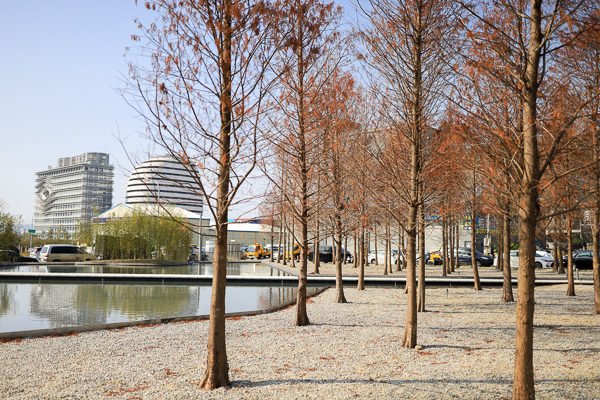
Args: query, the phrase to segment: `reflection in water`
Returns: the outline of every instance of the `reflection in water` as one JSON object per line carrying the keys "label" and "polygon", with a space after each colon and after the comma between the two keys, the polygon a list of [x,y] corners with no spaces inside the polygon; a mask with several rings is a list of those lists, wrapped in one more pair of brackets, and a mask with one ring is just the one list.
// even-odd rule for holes
{"label": "reflection in water", "polygon": [[198,287],[183,287],[105,285],[84,284],[78,285],[42,284],[32,286],[30,294],[30,311],[32,315],[41,320],[48,320],[50,328],[69,326],[80,326],[106,323],[110,321],[112,313],[117,312],[126,317],[125,321],[161,318],[161,315],[193,315],[195,302],[199,289]]}
{"label": "reflection in water", "polygon": [[[212,264],[208,263],[204,264],[195,264],[180,266],[137,266],[101,265],[53,265],[50,263],[43,265],[22,265],[6,267],[0,270],[0,277],[2,272],[24,272],[47,273],[86,273],[109,274],[165,274],[188,275],[213,275]],[[227,275],[248,276],[284,276],[288,274],[278,270],[261,264],[241,263],[228,263],[227,268]]]}
{"label": "reflection in water", "polygon": [[0,316],[10,313],[15,313],[16,305],[14,299],[14,294],[15,288],[8,285],[9,284],[4,284],[0,283]]}
{"label": "reflection in water", "polygon": [[[0,284],[0,332],[11,332],[29,330],[91,325],[119,322],[200,315],[209,315],[212,286],[111,285],[91,284]],[[293,300],[296,294],[296,287],[262,287],[228,286],[226,292],[226,313],[262,310]],[[309,292],[316,289],[308,288]]]}

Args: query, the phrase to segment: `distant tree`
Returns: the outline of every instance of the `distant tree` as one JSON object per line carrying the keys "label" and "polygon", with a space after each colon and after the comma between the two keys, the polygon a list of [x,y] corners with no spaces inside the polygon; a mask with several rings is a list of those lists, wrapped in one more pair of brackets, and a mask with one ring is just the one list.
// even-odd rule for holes
{"label": "distant tree", "polygon": [[[361,9],[370,24],[359,29],[359,36],[364,49],[360,55],[373,78],[373,89],[379,101],[382,121],[378,134],[387,134],[386,147],[378,149],[369,149],[371,154],[379,160],[382,181],[386,182],[395,193],[396,203],[402,203],[407,213],[406,219],[395,216],[398,223],[403,222],[407,237],[407,275],[408,301],[404,335],[401,346],[413,348],[417,345],[417,293],[416,270],[417,233],[424,230],[424,184],[427,174],[428,155],[433,145],[431,140],[439,115],[445,89],[446,79],[451,72],[453,38],[456,33],[454,2],[445,0],[425,2],[418,0],[381,0],[369,2]],[[422,264],[420,281],[424,294],[424,264]],[[420,246],[421,258],[423,262],[424,246]],[[420,306],[425,308],[424,295]]]}
{"label": "distant tree", "polygon": [[191,242],[191,231],[187,229],[182,229],[181,225],[186,223],[184,219],[172,220],[175,216],[167,218],[148,214],[142,209],[135,209],[127,214],[124,218],[110,218],[105,222],[92,222],[92,236],[95,240],[94,244],[97,255],[102,255],[104,259],[152,259],[152,252],[157,262],[181,262],[186,261],[189,254],[189,246]]}
{"label": "distant tree", "polygon": [[9,214],[7,204],[0,198],[0,249],[8,249],[15,246],[19,243],[19,235],[18,231],[22,224],[22,221],[20,216]]}
{"label": "distant tree", "polygon": [[[318,175],[315,166],[316,162],[315,153],[321,149],[321,139],[317,133],[317,121],[310,111],[320,96],[318,89],[327,82],[331,69],[325,69],[338,61],[338,34],[337,27],[343,10],[332,3],[326,3],[320,0],[294,0],[282,3],[280,27],[287,35],[285,44],[281,49],[273,66],[276,73],[281,76],[281,83],[273,93],[273,100],[277,105],[279,121],[273,123],[271,142],[286,153],[287,162],[285,167],[288,185],[287,190],[283,192],[292,217],[299,224],[300,266],[298,277],[297,305],[294,325],[303,326],[310,324],[306,308],[307,269],[309,245],[309,224],[315,210],[312,200],[315,190],[315,179]],[[279,177],[271,177],[271,182],[276,184]]]}
{"label": "distant tree", "polygon": [[319,185],[325,189],[327,200],[325,209],[329,212],[321,213],[330,219],[334,241],[334,259],[336,275],[336,303],[346,303],[342,278],[342,241],[347,232],[349,225],[348,209],[351,187],[349,183],[350,173],[346,159],[352,157],[351,146],[357,126],[352,120],[357,114],[356,110],[360,107],[360,95],[355,81],[351,75],[335,68],[330,78],[320,91],[321,95],[320,101],[315,104],[317,109],[314,111],[320,113],[320,127],[323,137],[323,147],[321,168],[323,179],[319,179]]}
{"label": "distant tree", "polygon": [[595,10],[589,13],[588,19],[595,25],[590,29],[586,29],[577,39],[574,46],[569,46],[563,49],[562,58],[566,66],[564,72],[572,82],[577,96],[589,100],[584,110],[585,122],[585,139],[580,147],[579,157],[590,163],[589,169],[580,177],[585,181],[586,191],[591,195],[586,202],[585,207],[589,213],[592,226],[593,267],[594,285],[595,313],[600,315],[600,161],[600,24],[600,8],[597,4]]}

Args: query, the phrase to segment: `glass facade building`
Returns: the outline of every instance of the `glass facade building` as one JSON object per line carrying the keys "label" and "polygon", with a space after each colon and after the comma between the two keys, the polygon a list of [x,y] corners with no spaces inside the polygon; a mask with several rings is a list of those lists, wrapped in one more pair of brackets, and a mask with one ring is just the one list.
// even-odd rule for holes
{"label": "glass facade building", "polygon": [[112,206],[114,168],[109,162],[109,155],[104,153],[86,153],[73,157],[58,158],[57,168],[49,166],[47,170],[36,173],[36,197],[34,219],[34,227],[37,234],[46,237],[52,232],[54,237],[68,237],[64,234],[73,235],[78,229],[79,221],[87,221]]}

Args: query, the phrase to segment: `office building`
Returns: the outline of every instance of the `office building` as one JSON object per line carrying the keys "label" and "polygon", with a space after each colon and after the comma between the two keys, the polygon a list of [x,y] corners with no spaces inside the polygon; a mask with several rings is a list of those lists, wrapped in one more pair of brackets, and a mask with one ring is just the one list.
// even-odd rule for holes
{"label": "office building", "polygon": [[34,217],[34,228],[37,234],[46,237],[50,236],[57,237],[68,237],[78,231],[79,221],[87,221],[99,213],[111,208],[112,204],[114,167],[109,163],[109,155],[104,153],[84,153],[74,157],[59,158],[56,167],[49,166],[47,170],[36,173],[36,201]]}

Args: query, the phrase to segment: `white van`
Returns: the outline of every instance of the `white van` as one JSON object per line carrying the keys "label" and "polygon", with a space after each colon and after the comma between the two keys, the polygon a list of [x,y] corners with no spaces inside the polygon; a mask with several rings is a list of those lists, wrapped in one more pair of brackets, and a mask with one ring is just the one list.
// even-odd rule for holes
{"label": "white van", "polygon": [[41,250],[39,260],[41,262],[79,262],[93,259],[93,256],[85,253],[83,249],[78,246],[72,245],[55,244],[53,245],[44,245]]}

